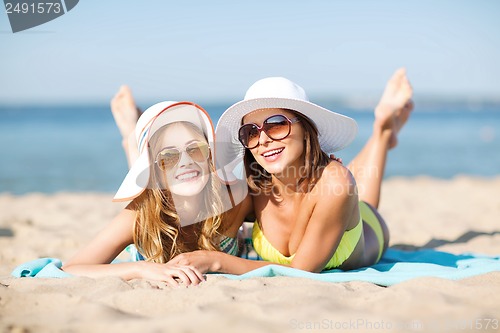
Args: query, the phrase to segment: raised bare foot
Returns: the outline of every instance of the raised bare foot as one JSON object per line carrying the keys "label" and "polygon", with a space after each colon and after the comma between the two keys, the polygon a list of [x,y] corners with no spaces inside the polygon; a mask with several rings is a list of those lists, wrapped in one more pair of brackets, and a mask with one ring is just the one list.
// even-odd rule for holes
{"label": "raised bare foot", "polygon": [[129,87],[123,84],[111,101],[111,110],[117,126],[119,129],[123,139],[128,140],[129,136],[134,132],[136,123],[140,115],[140,112],[136,105]]}
{"label": "raised bare foot", "polygon": [[413,91],[409,81],[406,75],[406,70],[403,68],[399,68],[389,80],[386,86],[380,101],[375,110],[375,118],[374,127],[375,131],[380,131],[380,133],[386,133],[390,134],[389,145],[389,149],[394,148],[397,144],[398,141],[397,136],[400,130],[404,125],[413,109],[414,105],[411,99],[412,97]]}

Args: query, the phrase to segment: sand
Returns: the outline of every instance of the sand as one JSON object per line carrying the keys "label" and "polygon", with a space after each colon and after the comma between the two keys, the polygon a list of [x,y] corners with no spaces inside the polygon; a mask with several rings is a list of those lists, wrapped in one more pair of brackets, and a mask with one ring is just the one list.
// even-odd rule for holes
{"label": "sand", "polygon": [[[124,205],[111,202],[111,194],[95,194],[61,193],[50,195],[33,193],[21,196],[0,194],[0,331],[7,332],[255,332],[402,331],[426,332],[431,331],[463,332],[471,329],[481,331],[500,331],[500,271],[457,281],[429,277],[413,279],[387,288],[365,282],[329,283],[297,278],[255,278],[241,281],[229,280],[220,276],[209,275],[207,281],[198,286],[171,288],[159,282],[141,280],[125,281],[113,277],[94,279],[79,277],[61,279],[13,278],[8,275],[16,265],[41,257],[54,257],[67,260],[118,212]],[[391,246],[408,249],[426,247],[454,253],[472,252],[495,255],[500,254],[500,177],[488,179],[462,177],[446,180],[418,177],[414,178],[392,178],[384,182],[380,211],[387,221],[391,234]]]}

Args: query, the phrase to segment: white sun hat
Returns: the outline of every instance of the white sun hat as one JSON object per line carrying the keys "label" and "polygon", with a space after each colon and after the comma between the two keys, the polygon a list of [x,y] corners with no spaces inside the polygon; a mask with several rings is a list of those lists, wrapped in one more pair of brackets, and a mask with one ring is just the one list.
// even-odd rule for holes
{"label": "white sun hat", "polygon": [[[148,108],[140,117],[136,125],[135,132],[136,141],[139,152],[139,156],[132,166],[114,197],[112,201],[129,201],[140,195],[148,186],[149,182],[151,162],[149,158],[148,147],[149,141],[153,134],[165,125],[176,122],[183,121],[191,123],[202,130],[207,140],[210,147],[214,147],[214,127],[208,114],[203,108],[192,102],[184,102],[164,101],[156,104]],[[214,158],[214,153],[211,157]]]}
{"label": "white sun hat", "polygon": [[216,147],[218,167],[241,161],[245,150],[238,138],[238,132],[242,122],[242,118],[247,114],[255,110],[273,108],[280,108],[293,110],[300,113],[310,119],[316,126],[319,132],[319,142],[322,150],[328,154],[342,149],[348,146],[355,138],[358,130],[357,123],[351,118],[332,111],[310,102],[303,88],[288,79],[281,77],[268,77],[255,82],[247,91],[243,101],[238,102],[231,106],[221,115],[216,128]]}

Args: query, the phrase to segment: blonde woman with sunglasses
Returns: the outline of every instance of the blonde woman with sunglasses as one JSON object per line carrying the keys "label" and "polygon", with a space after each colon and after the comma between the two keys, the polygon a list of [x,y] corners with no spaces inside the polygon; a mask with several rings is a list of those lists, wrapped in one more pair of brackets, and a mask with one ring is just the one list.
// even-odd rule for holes
{"label": "blonde woman with sunglasses", "polygon": [[[206,272],[207,268],[168,262],[178,254],[196,250],[221,251],[229,255],[236,255],[239,251],[237,236],[238,230],[251,203],[246,195],[247,187],[245,182],[238,181],[215,169],[214,157],[211,149],[214,144],[214,129],[208,114],[199,106],[190,102],[164,102],[153,105],[142,114],[136,123],[133,145],[127,137],[136,112],[132,97],[128,88],[123,87],[113,101],[112,108],[118,126],[124,137],[124,145],[131,167],[114,198],[115,201],[130,201],[126,208],[85,247],[63,266],[63,270],[72,274],[94,277],[114,275],[127,279],[141,278],[164,281],[170,285],[187,284],[199,284],[204,278],[200,269]],[[137,251],[136,257],[137,261],[111,264],[114,258],[130,244],[134,244]]]}
{"label": "blonde woman with sunglasses", "polygon": [[353,119],[326,109],[309,101],[303,89],[288,79],[276,77],[259,80],[248,89],[244,100],[233,105],[221,116],[216,129],[217,141],[226,143],[217,148],[217,159],[221,165],[244,158],[246,173],[256,219],[253,229],[253,247],[265,261],[252,261],[213,252],[199,251],[179,255],[169,262],[199,268],[203,273],[208,266],[211,271],[239,274],[270,264],[278,264],[314,272],[337,268],[345,270],[354,269],[374,264],[380,259],[388,245],[389,235],[386,225],[377,210],[388,150],[396,146],[398,133],[407,120],[413,108],[411,88],[404,69],[399,69],[391,78],[376,109],[372,136],[359,154],[347,167],[328,158],[328,154],[339,150],[349,145],[357,134],[357,125]]}

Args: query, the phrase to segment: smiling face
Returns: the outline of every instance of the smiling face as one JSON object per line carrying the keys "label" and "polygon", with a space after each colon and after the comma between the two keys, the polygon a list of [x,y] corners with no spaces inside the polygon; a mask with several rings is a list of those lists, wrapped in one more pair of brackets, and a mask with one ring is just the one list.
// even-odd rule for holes
{"label": "smiling face", "polygon": [[179,122],[165,126],[153,142],[152,156],[154,156],[155,161],[155,168],[158,178],[161,182],[162,188],[168,188],[172,194],[179,196],[184,196],[189,197],[199,194],[205,187],[208,181],[210,173],[208,159],[209,151],[208,144],[206,139],[199,129],[188,123]]}
{"label": "smiling face", "polygon": [[[265,170],[271,174],[280,174],[285,176],[298,175],[300,169],[304,163],[304,131],[299,122],[291,124],[290,134],[283,139],[279,140],[274,140],[267,135],[264,131],[260,131],[259,141],[256,147],[249,150],[255,159]],[[263,109],[254,111],[243,117],[243,125],[248,124],[255,124],[261,128],[265,120],[274,115],[284,115],[289,119],[293,119],[297,116],[288,110],[272,108],[274,109]]]}

